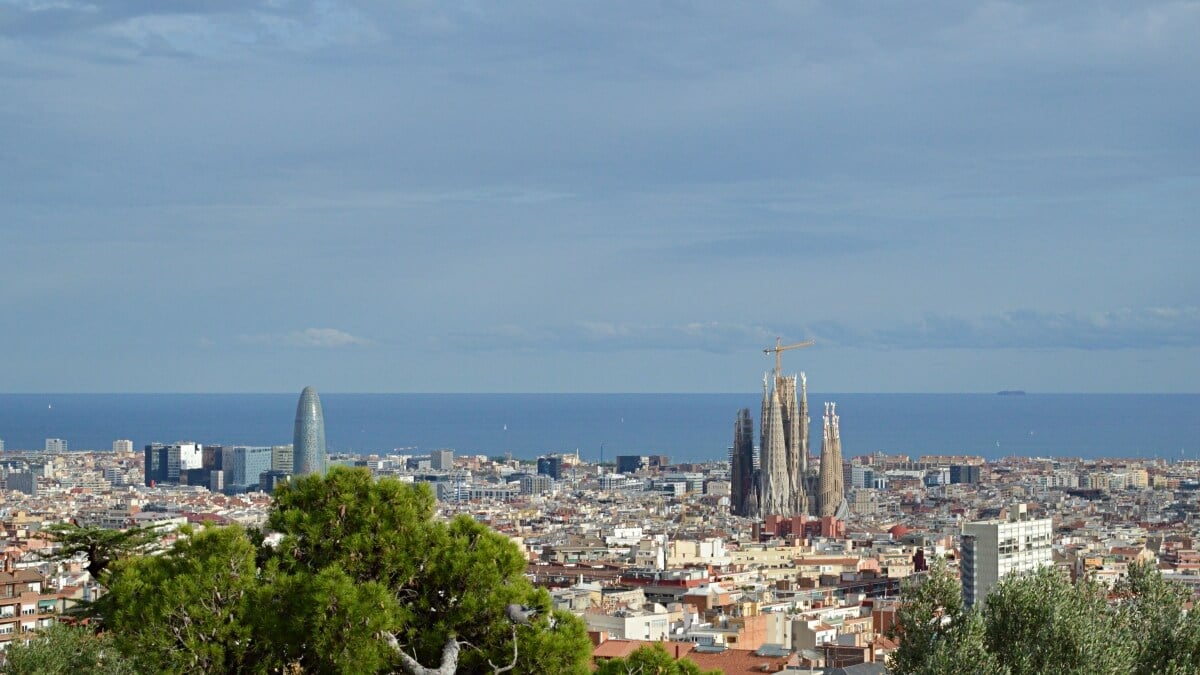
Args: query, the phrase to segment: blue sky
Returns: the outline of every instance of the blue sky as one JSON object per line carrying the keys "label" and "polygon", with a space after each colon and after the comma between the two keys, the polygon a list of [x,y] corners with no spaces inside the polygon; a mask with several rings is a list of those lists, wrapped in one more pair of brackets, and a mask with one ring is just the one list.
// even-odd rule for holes
{"label": "blue sky", "polygon": [[785,368],[805,371],[818,392],[967,391],[1196,392],[1200,378],[1200,3],[519,2],[310,2],[0,0],[0,391],[293,391],[311,383],[322,391],[752,391],[771,361],[759,351],[775,340],[816,339],[817,347],[785,356]]}

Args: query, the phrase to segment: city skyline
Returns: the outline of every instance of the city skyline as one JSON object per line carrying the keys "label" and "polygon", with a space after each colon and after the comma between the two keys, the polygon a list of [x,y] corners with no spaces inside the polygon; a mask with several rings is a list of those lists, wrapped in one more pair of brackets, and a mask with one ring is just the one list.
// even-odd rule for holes
{"label": "city skyline", "polygon": [[828,390],[854,392],[1196,392],[1200,376],[1200,232],[1200,141],[1193,120],[1200,101],[1200,3],[1191,2],[1100,3],[936,2],[864,9],[829,1],[755,7],[637,3],[597,6],[355,3],[85,3],[70,0],[0,7],[0,242],[0,345],[7,392],[287,392],[316,381],[324,392],[741,392],[747,372],[770,370],[759,351],[777,339],[817,341],[795,363]]}

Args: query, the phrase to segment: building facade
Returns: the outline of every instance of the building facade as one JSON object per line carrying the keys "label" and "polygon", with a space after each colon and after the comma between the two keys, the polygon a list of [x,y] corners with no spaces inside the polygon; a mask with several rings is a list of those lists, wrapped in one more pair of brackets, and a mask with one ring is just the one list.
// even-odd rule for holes
{"label": "building facade", "polygon": [[1052,542],[1053,528],[1051,519],[1030,519],[1025,504],[1016,504],[1009,507],[1007,519],[970,522],[963,526],[960,569],[964,600],[967,608],[983,601],[999,581],[1010,574],[1035,570],[1039,567],[1052,564]]}
{"label": "building facade", "polygon": [[287,445],[282,445],[272,446],[272,451],[271,470],[288,474],[294,473],[294,449],[292,444]]}
{"label": "building facade", "polygon": [[561,480],[562,474],[562,458],[556,456],[538,457],[537,464],[537,473],[540,475],[545,475],[555,480]]}
{"label": "building facade", "polygon": [[430,461],[431,469],[447,471],[453,469],[454,461],[454,451],[449,449],[440,449],[431,452]]}
{"label": "building facade", "polygon": [[181,483],[181,477],[186,476],[188,471],[203,468],[203,445],[192,442],[180,442],[173,444],[152,443],[144,446],[144,482],[146,486]]}
{"label": "building facade", "polygon": [[735,515],[750,517],[757,516],[758,509],[757,486],[758,482],[755,470],[755,450],[753,432],[753,422],[749,408],[743,408],[738,414],[734,424],[734,437],[731,451],[731,512]]}
{"label": "building facade", "polygon": [[224,488],[226,492],[245,492],[259,487],[262,474],[266,473],[271,471],[272,447],[259,447],[233,446],[225,449],[223,461],[224,479]]}

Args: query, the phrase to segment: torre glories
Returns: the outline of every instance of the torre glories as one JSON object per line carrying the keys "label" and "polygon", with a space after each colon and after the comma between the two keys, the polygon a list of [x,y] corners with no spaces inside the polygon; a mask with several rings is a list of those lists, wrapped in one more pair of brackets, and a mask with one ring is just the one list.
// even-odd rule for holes
{"label": "torre glories", "polygon": [[293,453],[293,472],[296,477],[312,474],[324,475],[327,463],[325,430],[322,407],[318,394],[312,386],[306,386],[302,391],[297,407],[294,428]]}

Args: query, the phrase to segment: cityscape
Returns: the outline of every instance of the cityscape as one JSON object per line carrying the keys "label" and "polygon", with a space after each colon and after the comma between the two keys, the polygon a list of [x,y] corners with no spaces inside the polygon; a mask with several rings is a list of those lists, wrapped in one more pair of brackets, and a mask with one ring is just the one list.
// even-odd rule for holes
{"label": "cityscape", "polygon": [[490,2],[6,0],[0,17],[0,675],[90,674],[717,675],[1180,675],[1200,673],[1200,313],[1200,0],[837,2]]}
{"label": "cityscape", "polygon": [[168,542],[197,524],[264,528],[276,486],[337,468],[365,468],[373,477],[430,486],[439,519],[465,515],[506,537],[523,552],[526,578],[549,591],[555,608],[572,613],[586,624],[594,662],[630,656],[641,645],[662,644],[704,669],[736,672],[884,672],[902,637],[894,633],[904,585],[929,573],[930,560],[945,560],[956,571],[966,607],[982,604],[1001,579],[1047,566],[1114,587],[1133,566],[1151,560],[1168,580],[1200,589],[1200,556],[1193,542],[1196,512],[1200,512],[1200,463],[1190,460],[1008,457],[990,462],[981,456],[856,454],[843,457],[836,402],[824,403],[819,442],[810,444],[806,376],[783,375],[779,364],[764,377],[759,435],[749,407],[735,412],[727,461],[677,462],[664,455],[615,455],[608,462],[586,461],[576,452],[552,453],[533,459],[455,453],[452,448],[365,455],[327,454],[324,415],[317,390],[306,386],[298,399],[291,445],[224,446],[195,441],[135,445],[119,438],[106,451],[71,451],[68,439],[46,438],[44,449],[4,451],[2,468],[9,574],[37,581],[37,594],[14,596],[11,612],[0,608],[0,645],[50,624],[77,604],[104,594],[82,559],[45,563],[55,544],[38,531],[54,521],[104,529],[161,528]]}

